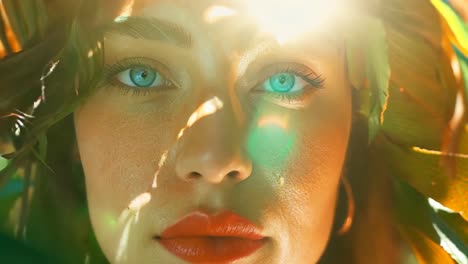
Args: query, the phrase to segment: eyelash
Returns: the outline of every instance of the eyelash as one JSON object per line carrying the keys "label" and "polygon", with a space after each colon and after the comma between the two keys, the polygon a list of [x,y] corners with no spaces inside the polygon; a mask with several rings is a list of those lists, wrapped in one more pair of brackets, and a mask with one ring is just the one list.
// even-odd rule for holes
{"label": "eyelash", "polygon": [[[284,64],[277,64],[266,67],[267,70],[262,74],[263,78],[259,78],[260,82],[255,83],[253,91],[258,91],[275,100],[279,100],[284,102],[291,103],[302,101],[317,89],[322,89],[325,85],[325,80],[322,75],[317,74],[309,68],[301,64],[293,63],[286,63]],[[144,96],[154,92],[158,92],[162,91],[156,87],[145,89],[137,88],[125,85],[116,79],[116,75],[124,71],[138,66],[151,68],[160,73],[167,82],[167,87],[174,87],[178,85],[170,78],[168,78],[169,72],[164,66],[155,61],[145,58],[136,57],[124,59],[112,65],[106,65],[104,72],[104,82],[113,86],[117,85],[122,92],[126,95],[128,94],[140,96]],[[310,85],[304,87],[301,91],[292,93],[284,93],[267,91],[261,87],[269,78],[282,73],[288,73],[297,76]]]}
{"label": "eyelash", "polygon": [[276,64],[268,67],[263,76],[264,76],[259,84],[258,81],[255,85],[257,91],[257,87],[262,86],[264,82],[276,74],[287,73],[293,74],[300,78],[310,85],[310,86],[302,88],[301,92],[293,93],[287,93],[271,92],[263,90],[262,89],[262,93],[264,93],[268,96],[274,99],[277,99],[291,103],[304,100],[311,93],[318,89],[323,89],[325,86],[325,78],[321,75],[316,73],[308,67],[304,65],[295,63],[287,63],[283,64]]}
{"label": "eyelash", "polygon": [[144,96],[154,92],[159,92],[161,89],[153,89],[157,87],[145,89],[138,89],[134,87],[128,86],[122,83],[116,79],[116,75],[126,70],[136,67],[146,67],[154,70],[158,72],[166,79],[167,83],[167,87],[174,87],[178,85],[172,80],[174,79],[167,77],[169,76],[168,71],[163,65],[158,65],[159,63],[150,59],[138,57],[124,59],[112,65],[106,65],[104,71],[104,81],[110,85],[114,86],[118,86],[121,91],[126,95],[128,94],[133,95],[140,96]]}

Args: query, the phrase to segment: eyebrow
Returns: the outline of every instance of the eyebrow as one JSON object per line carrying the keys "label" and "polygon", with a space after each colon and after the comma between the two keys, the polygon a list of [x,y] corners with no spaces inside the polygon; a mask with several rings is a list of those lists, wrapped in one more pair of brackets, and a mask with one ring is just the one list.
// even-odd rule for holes
{"label": "eyebrow", "polygon": [[137,17],[132,17],[122,17],[105,27],[105,32],[127,35],[134,38],[160,41],[175,45],[184,48],[190,48],[192,45],[192,35],[185,29],[179,25],[171,22],[155,18]]}

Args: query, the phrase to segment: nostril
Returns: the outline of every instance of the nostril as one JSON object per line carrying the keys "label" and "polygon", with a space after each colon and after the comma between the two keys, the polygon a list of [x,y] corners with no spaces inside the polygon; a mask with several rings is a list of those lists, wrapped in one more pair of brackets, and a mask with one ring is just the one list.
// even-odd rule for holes
{"label": "nostril", "polygon": [[203,176],[199,173],[194,171],[190,173],[187,178],[190,180],[198,179],[202,177]]}
{"label": "nostril", "polygon": [[227,175],[229,178],[234,179],[238,179],[240,177],[240,173],[237,171],[230,171]]}

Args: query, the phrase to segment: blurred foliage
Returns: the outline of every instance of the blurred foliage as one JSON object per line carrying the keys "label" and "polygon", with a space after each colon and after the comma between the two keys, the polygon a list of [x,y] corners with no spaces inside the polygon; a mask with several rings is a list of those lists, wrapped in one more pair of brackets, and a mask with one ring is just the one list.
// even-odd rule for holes
{"label": "blurred foliage", "polygon": [[[392,0],[380,2],[380,15],[372,18],[360,18],[358,35],[353,32],[347,38],[347,56],[351,84],[361,92],[361,113],[368,117],[370,142],[383,156],[386,163],[384,170],[394,176],[399,228],[402,235],[409,243],[419,263],[454,263],[455,259],[460,262],[466,261],[467,250],[468,200],[468,145],[467,104],[468,76],[467,65],[468,27],[457,15],[447,1]],[[453,213],[435,212],[428,202],[429,197],[453,211]],[[462,76],[458,76],[452,65],[455,60],[460,64]],[[455,122],[454,113],[455,108],[463,109],[461,115]],[[457,96],[462,98],[457,103]],[[447,246],[449,240],[452,247]]]}
{"label": "blurred foliage", "polygon": [[[362,18],[360,32],[347,38],[347,54],[349,77],[353,86],[361,91],[362,107],[360,112],[368,118],[369,137],[370,146],[379,150],[386,162],[385,170],[393,176],[397,211],[396,219],[401,233],[412,249],[419,263],[452,263],[466,261],[468,236],[468,127],[467,123],[468,65],[468,26],[460,19],[447,1],[437,0],[382,0],[379,16]],[[16,46],[27,48],[44,35],[50,17],[42,15],[49,7],[43,1],[27,0],[4,0],[0,2],[9,16],[10,28],[1,27],[0,36],[4,49],[0,55],[4,56],[14,51]],[[0,190],[0,229],[4,228],[12,208],[22,193],[21,176],[12,176]],[[62,211],[68,213],[72,231],[86,233],[86,228],[79,225],[80,221],[72,221],[74,216],[83,219],[88,217],[85,208],[79,212]],[[41,133],[34,154],[45,166],[47,148],[47,137]],[[451,126],[457,95],[461,95],[464,108],[460,122]],[[0,239],[0,247],[15,252],[15,248],[28,247],[24,245],[16,245],[8,238]],[[461,75],[458,80],[452,67],[453,59],[459,62]],[[428,197],[448,208],[443,210],[435,207]],[[38,219],[37,224],[50,221],[55,215],[49,215],[43,219]],[[6,166],[8,161],[0,156],[0,171]],[[86,235],[82,235],[83,245],[93,243]],[[14,32],[16,43],[11,36],[7,38],[7,32]],[[60,199],[54,198],[56,208],[60,206]],[[44,229],[40,236],[46,236],[48,231]],[[52,243],[43,237],[44,244]]]}

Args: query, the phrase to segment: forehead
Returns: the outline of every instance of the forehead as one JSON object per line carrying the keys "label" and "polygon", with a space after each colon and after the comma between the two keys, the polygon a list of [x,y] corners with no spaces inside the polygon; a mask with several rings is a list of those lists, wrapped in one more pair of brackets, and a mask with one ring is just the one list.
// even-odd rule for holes
{"label": "forehead", "polygon": [[345,0],[262,0],[163,0],[125,0],[124,4],[116,15],[123,17],[128,16],[156,18],[175,23],[203,38],[207,35],[239,36],[239,32],[246,37],[253,34],[263,33],[261,37],[266,36],[273,37],[280,41],[287,40],[300,36],[324,33],[328,36],[335,35],[342,29],[344,11],[349,14],[348,5],[343,5],[350,2]]}

